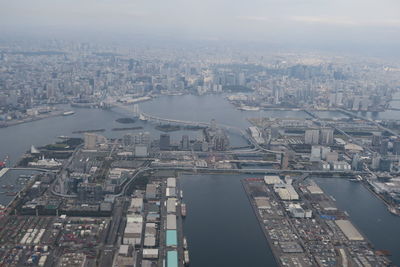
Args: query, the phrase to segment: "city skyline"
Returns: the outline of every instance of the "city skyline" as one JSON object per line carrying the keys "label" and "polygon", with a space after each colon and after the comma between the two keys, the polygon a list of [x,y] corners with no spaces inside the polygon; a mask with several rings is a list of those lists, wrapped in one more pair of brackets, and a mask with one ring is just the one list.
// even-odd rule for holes
{"label": "city skyline", "polygon": [[336,0],[254,0],[250,1],[130,0],[24,0],[11,2],[0,0],[0,266],[25,267],[393,267],[400,266],[400,52],[399,2],[392,0]]}
{"label": "city skyline", "polygon": [[220,0],[216,1],[183,1],[179,0],[165,1],[128,1],[124,0],[112,1],[103,0],[77,1],[51,1],[47,0],[10,2],[3,0],[0,21],[3,26],[0,31],[7,36],[25,36],[53,38],[72,38],[101,41],[101,39],[115,39],[120,41],[148,39],[150,43],[153,38],[170,41],[178,40],[208,41],[212,43],[224,42],[255,43],[284,48],[295,49],[342,51],[350,51],[354,53],[362,51],[367,54],[388,56],[389,52],[398,57],[396,47],[400,42],[400,21],[398,17],[399,3],[391,0],[380,1],[374,0],[362,1],[358,0],[344,1],[287,0],[283,1],[270,0],[266,1],[254,0],[250,2]]}

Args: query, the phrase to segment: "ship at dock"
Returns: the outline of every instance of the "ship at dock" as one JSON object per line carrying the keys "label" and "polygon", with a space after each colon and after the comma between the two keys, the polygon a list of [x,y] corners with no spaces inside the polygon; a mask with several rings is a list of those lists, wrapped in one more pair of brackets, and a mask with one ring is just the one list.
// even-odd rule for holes
{"label": "ship at dock", "polygon": [[400,211],[399,207],[395,207],[395,206],[388,205],[387,207],[389,212],[394,215],[399,216],[400,216]]}
{"label": "ship at dock", "polygon": [[189,251],[188,250],[184,250],[184,260],[185,266],[188,266],[190,262],[189,257]]}
{"label": "ship at dock", "polygon": [[187,213],[186,209],[186,205],[187,204],[183,203],[181,205],[181,213],[182,217],[186,217],[186,211]]}

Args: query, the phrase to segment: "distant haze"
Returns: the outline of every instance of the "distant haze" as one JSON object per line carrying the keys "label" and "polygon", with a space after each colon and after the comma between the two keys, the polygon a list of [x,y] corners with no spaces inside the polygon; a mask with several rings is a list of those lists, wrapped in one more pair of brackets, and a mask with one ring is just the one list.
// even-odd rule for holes
{"label": "distant haze", "polygon": [[223,40],[234,40],[264,42],[273,44],[288,43],[301,46],[313,44],[339,46],[347,45],[372,47],[400,45],[400,0],[234,0],[12,0],[0,0],[0,32],[13,33],[21,33],[28,32],[32,34],[62,36],[63,33],[96,33],[104,37],[114,34],[140,34],[178,39]]}

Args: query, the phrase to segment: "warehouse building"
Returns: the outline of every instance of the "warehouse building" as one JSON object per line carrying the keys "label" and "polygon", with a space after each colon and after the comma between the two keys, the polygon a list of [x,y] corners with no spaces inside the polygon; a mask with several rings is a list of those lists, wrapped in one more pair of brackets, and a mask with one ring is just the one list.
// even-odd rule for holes
{"label": "warehouse building", "polygon": [[175,230],[167,230],[166,233],[166,246],[169,247],[177,247],[177,231]]}
{"label": "warehouse building", "polygon": [[282,183],[282,181],[279,176],[273,175],[268,175],[270,176],[266,175],[268,176],[264,176],[264,182],[268,185],[272,185]]}
{"label": "warehouse building", "polygon": [[299,196],[292,185],[287,184],[284,184],[277,186],[275,184],[274,189],[275,191],[279,196],[282,200],[299,200]]}
{"label": "warehouse building", "polygon": [[172,213],[176,213],[176,207],[177,199],[175,198],[168,198],[167,201],[167,212],[168,214]]}
{"label": "warehouse building", "polygon": [[176,186],[176,178],[172,177],[168,178],[167,179],[167,187],[175,188]]}
{"label": "warehouse building", "polygon": [[363,241],[364,239],[362,235],[360,233],[353,225],[349,220],[336,220],[335,222],[340,229],[350,241]]}
{"label": "warehouse building", "polygon": [[178,229],[175,227],[177,226],[176,219],[176,215],[168,214],[167,217],[167,230],[174,230]]}
{"label": "warehouse building", "polygon": [[178,256],[177,251],[173,250],[174,251],[168,251],[167,254],[167,267],[178,267]]}

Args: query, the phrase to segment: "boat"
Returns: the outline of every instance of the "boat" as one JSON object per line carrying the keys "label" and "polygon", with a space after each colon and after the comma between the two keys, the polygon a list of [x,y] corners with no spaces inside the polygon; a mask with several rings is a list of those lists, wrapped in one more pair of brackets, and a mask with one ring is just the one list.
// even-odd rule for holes
{"label": "boat", "polygon": [[17,192],[9,191],[11,192],[7,192],[6,195],[9,196],[13,196],[17,195]]}
{"label": "boat", "polygon": [[183,237],[183,248],[186,249],[188,248],[187,244],[187,240],[186,237]]}
{"label": "boat", "polygon": [[62,135],[57,137],[60,139],[69,139],[69,137],[67,136]]}
{"label": "boat", "polygon": [[239,107],[240,110],[245,111],[259,111],[260,109],[259,107],[249,106],[243,106]]}
{"label": "boat", "polygon": [[392,255],[391,251],[387,250],[376,250],[375,253],[380,256],[390,256]]}
{"label": "boat", "polygon": [[80,130],[71,132],[74,134],[87,133],[105,132],[104,131],[106,130],[104,129],[94,129],[92,130]]}
{"label": "boat", "polygon": [[190,261],[189,260],[189,254],[188,250],[184,250],[184,262],[186,266],[189,265]]}
{"label": "boat", "polygon": [[139,120],[143,121],[147,121],[147,118],[142,114],[139,115]]}
{"label": "boat", "polygon": [[67,111],[62,114],[64,116],[69,116],[75,114],[75,112],[73,111]]}
{"label": "boat", "polygon": [[182,217],[185,217],[186,215],[186,205],[187,204],[183,203],[181,205],[181,211]]}
{"label": "boat", "polygon": [[398,216],[400,216],[400,210],[395,207],[388,205],[388,211],[392,214]]}

